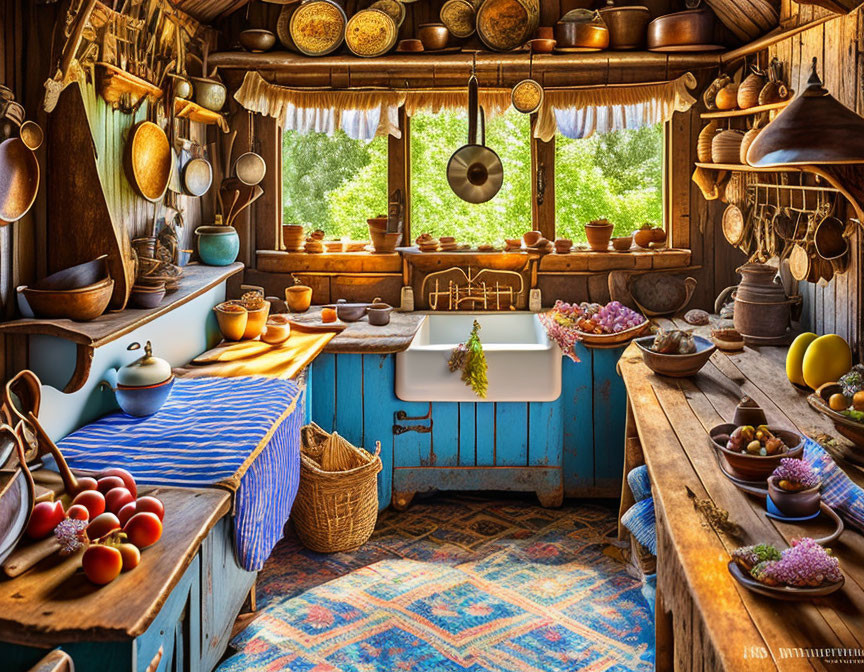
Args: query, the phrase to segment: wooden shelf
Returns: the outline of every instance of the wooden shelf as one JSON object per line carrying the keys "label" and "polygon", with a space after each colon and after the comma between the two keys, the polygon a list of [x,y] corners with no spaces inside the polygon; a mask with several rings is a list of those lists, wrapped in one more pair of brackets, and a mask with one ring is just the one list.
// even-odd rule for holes
{"label": "wooden shelf", "polygon": [[174,113],[177,117],[189,119],[190,121],[209,125],[218,125],[222,127],[226,125],[225,117],[220,113],[205,108],[190,100],[175,98],[174,103]]}
{"label": "wooden shelf", "polygon": [[178,291],[168,295],[158,307],[150,309],[127,308],[121,311],[106,313],[92,321],[80,322],[67,319],[20,319],[0,324],[0,334],[46,335],[74,342],[78,347],[76,369],[63,391],[69,393],[76,391],[82,387],[88,378],[94,350],[114,341],[123,336],[178,308],[215,287],[243,269],[243,263],[236,262],[228,266],[218,267],[193,264],[185,267]]}
{"label": "wooden shelf", "polygon": [[129,107],[136,105],[142,97],[147,96],[157,100],[162,97],[163,93],[162,89],[139,77],[108,63],[98,62],[96,66],[98,78],[100,95],[104,98],[106,102],[113,106],[121,105],[124,95],[128,94],[130,99],[128,103]]}
{"label": "wooden shelf", "polygon": [[700,114],[701,119],[720,119],[745,117],[775,110],[781,110],[788,106],[792,99],[794,92],[790,91],[790,96],[789,100],[778,103],[761,105],[746,109],[729,110],[713,112],[708,112]]}
{"label": "wooden shelf", "polygon": [[250,70],[258,71],[268,82],[287,86],[310,87],[323,86],[336,88],[389,86],[398,89],[409,87],[446,86],[463,87],[476,62],[476,74],[482,86],[510,87],[530,74],[547,88],[577,86],[616,85],[670,81],[688,72],[718,68],[722,52],[700,53],[669,53],[610,51],[560,54],[535,54],[532,60],[528,52],[493,53],[484,51],[443,54],[404,54],[392,53],[378,58],[359,58],[346,53],[314,58],[283,51],[254,54],[240,51],[211,53],[209,60],[234,86]]}
{"label": "wooden shelf", "polygon": [[738,172],[754,172],[766,173],[789,172],[801,172],[802,168],[798,166],[772,167],[764,168],[759,168],[744,164],[722,164],[704,163],[696,162],[696,166],[704,169],[719,170]]}

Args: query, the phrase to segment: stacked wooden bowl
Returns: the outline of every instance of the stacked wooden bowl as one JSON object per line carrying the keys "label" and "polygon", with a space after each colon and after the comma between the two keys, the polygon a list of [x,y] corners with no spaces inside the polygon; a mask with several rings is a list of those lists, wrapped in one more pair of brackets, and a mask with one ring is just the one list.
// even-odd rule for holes
{"label": "stacked wooden bowl", "polygon": [[303,249],[305,236],[303,227],[299,225],[290,224],[282,226],[283,243],[287,251],[299,251]]}

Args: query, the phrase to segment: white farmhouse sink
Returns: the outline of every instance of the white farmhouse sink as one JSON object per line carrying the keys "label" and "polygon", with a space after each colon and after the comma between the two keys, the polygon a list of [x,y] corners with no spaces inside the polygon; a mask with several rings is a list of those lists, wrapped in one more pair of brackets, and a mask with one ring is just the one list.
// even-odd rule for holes
{"label": "white farmhouse sink", "polygon": [[[557,345],[549,339],[536,314],[527,313],[481,314],[468,313],[427,315],[408,349],[397,354],[395,391],[398,398],[407,401],[454,401],[465,402],[488,401],[554,401],[561,394],[561,352]],[[448,361],[452,349],[468,339],[475,319],[482,325],[479,334],[488,364],[488,391],[485,400],[481,399],[462,381],[460,372],[449,372]]]}

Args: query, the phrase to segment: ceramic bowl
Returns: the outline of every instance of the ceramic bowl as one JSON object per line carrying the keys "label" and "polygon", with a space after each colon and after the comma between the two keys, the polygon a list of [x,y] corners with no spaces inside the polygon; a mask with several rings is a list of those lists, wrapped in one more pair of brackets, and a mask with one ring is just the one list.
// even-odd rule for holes
{"label": "ceramic bowl", "polygon": [[724,351],[739,351],[743,349],[745,345],[744,339],[738,331],[733,328],[720,328],[711,330],[711,338],[718,348]]}
{"label": "ceramic bowl", "polygon": [[833,421],[834,426],[838,433],[848,439],[859,448],[864,447],[864,424],[830,408],[829,399],[834,394],[842,392],[841,386],[834,381],[823,385],[808,397],[808,403],[816,410]]}
{"label": "ceramic bowl", "polygon": [[390,323],[391,313],[393,309],[389,304],[383,303],[372,303],[367,310],[368,321],[370,325],[377,326],[385,326]]}
{"label": "ceramic bowl", "polygon": [[261,335],[261,340],[266,343],[274,345],[282,343],[288,339],[291,330],[290,323],[290,319],[285,315],[271,315],[267,320],[264,332]]}
{"label": "ceramic bowl", "polygon": [[336,312],[337,318],[345,322],[355,322],[360,320],[365,315],[369,304],[363,303],[348,303],[345,299],[341,299],[334,305]]}
{"label": "ceramic bowl", "polygon": [[423,24],[419,26],[417,36],[421,41],[425,51],[435,51],[445,49],[448,43],[450,35],[449,30],[443,24],[437,23],[431,23],[429,24]]}
{"label": "ceramic bowl", "polygon": [[65,290],[42,290],[23,286],[21,290],[34,314],[41,318],[65,318],[78,321],[87,321],[92,320],[101,315],[108,306],[113,292],[114,280],[110,278],[106,278],[93,284],[75,289]]}
{"label": "ceramic bowl", "polygon": [[686,377],[694,375],[705,365],[716,349],[716,345],[709,340],[699,336],[694,336],[697,349],[696,353],[686,354],[666,354],[653,351],[651,347],[654,341],[655,336],[646,336],[635,340],[636,345],[641,351],[643,360],[648,367],[657,374],[673,377]]}
{"label": "ceramic bowl", "polygon": [[748,481],[765,481],[780,464],[781,458],[801,458],[804,448],[804,438],[797,432],[769,427],[772,432],[783,440],[787,447],[787,451],[776,455],[768,455],[764,456],[730,451],[726,447],[729,435],[736,429],[736,425],[728,422],[711,428],[709,435],[709,442],[725,459],[732,471],[732,475]]}
{"label": "ceramic bowl", "polygon": [[631,249],[633,242],[632,236],[627,236],[623,237],[615,237],[611,239],[612,244],[613,248],[617,251],[627,251]]}
{"label": "ceramic bowl", "polygon": [[213,309],[216,315],[219,328],[225,340],[232,341],[237,341],[242,339],[245,331],[248,319],[248,311],[242,306],[240,306],[233,302],[228,301],[219,304]]}
{"label": "ceramic bowl", "polygon": [[164,281],[152,286],[146,285],[133,285],[130,294],[130,301],[139,308],[150,309],[157,307],[165,297],[166,292]]}
{"label": "ceramic bowl", "polygon": [[556,39],[536,38],[529,41],[528,44],[529,49],[535,53],[551,53],[554,49],[556,45]]}
{"label": "ceramic bowl", "polygon": [[154,385],[140,387],[117,385],[115,391],[115,397],[120,408],[128,415],[136,417],[145,417],[155,414],[163,405],[169,396],[175,380],[173,374],[169,379]]}
{"label": "ceramic bowl", "polygon": [[221,82],[204,78],[190,77],[193,84],[195,95],[195,102],[209,110],[218,112],[222,109],[226,101],[227,93],[226,87]]}
{"label": "ceramic bowl", "polygon": [[262,29],[248,29],[243,31],[239,35],[239,40],[241,45],[250,52],[257,53],[265,52],[271,49],[275,45],[276,37],[271,31]]}
{"label": "ceramic bowl", "polygon": [[394,252],[397,245],[401,242],[402,236],[401,232],[388,233],[377,231],[370,231],[373,248],[376,253],[390,253]]}
{"label": "ceramic bowl", "polygon": [[312,298],[312,288],[304,285],[294,285],[285,288],[285,299],[286,305],[291,312],[305,312],[310,307]]}
{"label": "ceramic bowl", "polygon": [[526,246],[533,246],[537,244],[541,239],[543,237],[541,231],[528,231],[523,236],[523,240]]}
{"label": "ceramic bowl", "polygon": [[809,489],[798,491],[788,491],[778,486],[776,477],[772,475],[767,479],[769,496],[778,510],[787,517],[800,518],[814,515],[820,510],[821,498],[821,484]]}

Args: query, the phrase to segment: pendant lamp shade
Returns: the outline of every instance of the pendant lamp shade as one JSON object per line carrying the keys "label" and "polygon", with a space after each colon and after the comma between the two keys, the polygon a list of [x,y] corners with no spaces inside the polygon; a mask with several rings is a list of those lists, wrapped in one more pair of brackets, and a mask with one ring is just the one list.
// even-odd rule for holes
{"label": "pendant lamp shade", "polygon": [[808,86],[760,132],[750,146],[746,158],[749,165],[756,167],[765,167],[820,164],[825,165],[851,164],[864,163],[864,119],[831,96],[823,86],[816,72],[816,58],[814,58]]}

